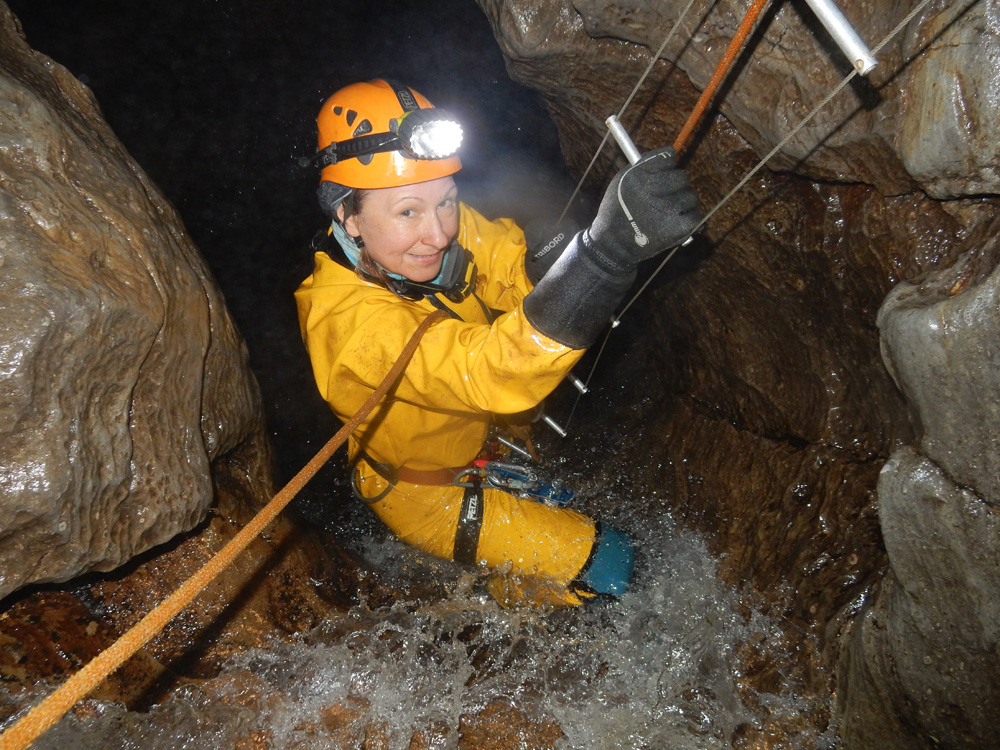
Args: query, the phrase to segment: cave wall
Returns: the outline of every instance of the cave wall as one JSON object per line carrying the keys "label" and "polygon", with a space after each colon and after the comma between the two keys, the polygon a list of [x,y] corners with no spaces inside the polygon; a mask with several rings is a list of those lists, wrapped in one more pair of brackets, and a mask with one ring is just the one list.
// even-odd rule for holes
{"label": "cave wall", "polygon": [[0,598],[30,583],[64,581],[85,571],[106,571],[202,522],[214,497],[210,463],[251,442],[257,445],[240,469],[262,496],[269,490],[270,468],[257,385],[247,365],[247,353],[213,279],[173,208],[126,152],[104,120],[91,93],[64,68],[28,47],[10,10],[0,2],[0,307],[0,509]]}
{"label": "cave wall", "polygon": [[[878,482],[879,514],[891,567],[864,615],[852,624],[842,682],[847,700],[843,734],[859,743],[870,738],[893,737],[899,746],[922,748],[930,736],[942,747],[995,747],[995,716],[1000,703],[1000,660],[997,649],[1000,621],[1000,509],[1000,456],[998,452],[1000,303],[1000,267],[983,278],[971,280],[973,258],[967,258],[916,283],[903,283],[891,290],[878,315],[886,364],[910,404],[920,428],[919,442],[897,448],[882,468]],[[995,252],[1000,240],[996,236],[984,243],[983,252]],[[871,694],[881,698],[873,706],[856,698]]]}
{"label": "cave wall", "polygon": [[[909,327],[939,321],[935,298],[978,296],[968,308],[995,317],[995,300],[979,291],[996,268],[998,165],[998,25],[995,4],[963,3],[929,9],[906,25],[878,53],[879,65],[867,79],[855,78],[711,219],[701,236],[658,276],[615,332],[622,355],[603,365],[608,382],[630,382],[644,397],[593,419],[609,429],[578,424],[583,444],[620,446],[607,471],[631,478],[622,495],[642,513],[669,511],[710,538],[721,559],[720,572],[803,640],[804,678],[812,689],[837,693],[839,729],[846,747],[925,747],[935,735],[972,748],[998,705],[994,690],[975,691],[997,675],[996,638],[987,601],[1000,595],[995,577],[996,537],[990,534],[996,472],[984,458],[995,441],[997,390],[989,379],[970,375],[996,361],[997,343],[991,329],[967,341],[972,325],[949,326],[932,345]],[[603,135],[604,119],[619,110],[685,5],[678,2],[480,0],[515,78],[543,95],[558,127],[567,161],[582,175]],[[704,208],[711,208],[848,74],[849,67],[804,4],[783,3],[767,9],[683,158]],[[622,119],[641,150],[672,143],[743,16],[743,4],[695,4]],[[917,5],[861,2],[837,3],[874,47]],[[598,191],[624,162],[612,143],[597,160],[586,185]],[[925,318],[902,324],[892,300],[901,296]],[[962,532],[942,531],[968,506]],[[931,280],[940,293],[903,293]],[[952,351],[946,367],[927,351]],[[943,533],[939,545],[922,540]]]}
{"label": "cave wall", "polygon": [[[273,459],[257,383],[249,367],[247,348],[230,315],[220,289],[172,205],[127,152],[107,124],[91,92],[64,67],[28,47],[16,19],[0,0],[0,359],[0,669],[7,698],[0,708],[0,723],[24,708],[17,696],[35,697],[40,685],[57,683],[109,646],[213,558],[275,493]],[[189,679],[211,677],[230,656],[310,628],[363,597],[376,608],[399,598],[399,592],[366,575],[354,557],[289,509],[280,515],[199,593],[197,601],[174,618],[93,696],[144,711]]]}

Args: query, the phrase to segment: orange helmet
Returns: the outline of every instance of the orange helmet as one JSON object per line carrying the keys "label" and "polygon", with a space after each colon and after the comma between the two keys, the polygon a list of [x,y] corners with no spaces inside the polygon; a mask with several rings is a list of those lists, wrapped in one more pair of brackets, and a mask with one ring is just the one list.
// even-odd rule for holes
{"label": "orange helmet", "polygon": [[462,167],[456,151],[461,142],[461,127],[456,119],[443,110],[434,108],[430,101],[414,90],[393,82],[378,79],[350,85],[333,94],[323,105],[317,119],[319,152],[316,157],[322,167],[321,180],[352,188],[368,189],[408,185],[454,174]]}

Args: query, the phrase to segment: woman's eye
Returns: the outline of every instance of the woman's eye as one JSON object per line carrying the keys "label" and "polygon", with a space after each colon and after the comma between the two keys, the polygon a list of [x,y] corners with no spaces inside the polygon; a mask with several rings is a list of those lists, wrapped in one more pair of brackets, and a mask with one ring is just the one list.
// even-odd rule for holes
{"label": "woman's eye", "polygon": [[400,212],[400,216],[407,218],[411,217],[416,215],[416,211],[413,209],[405,209]]}

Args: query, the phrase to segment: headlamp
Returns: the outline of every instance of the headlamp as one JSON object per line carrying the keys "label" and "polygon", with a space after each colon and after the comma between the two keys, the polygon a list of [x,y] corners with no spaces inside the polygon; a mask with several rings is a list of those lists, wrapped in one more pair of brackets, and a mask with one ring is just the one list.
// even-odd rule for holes
{"label": "headlamp", "polygon": [[458,151],[464,136],[460,123],[444,111],[436,109],[419,109],[407,113],[401,118],[397,134],[401,147],[413,156],[420,159],[440,159],[452,156]]}
{"label": "headlamp", "polygon": [[458,120],[442,109],[430,108],[413,110],[405,113],[399,120],[396,132],[367,134],[346,140],[332,143],[316,154],[312,161],[318,161],[322,168],[343,160],[377,153],[401,150],[416,159],[435,160],[448,158],[456,154],[462,142],[463,132]]}

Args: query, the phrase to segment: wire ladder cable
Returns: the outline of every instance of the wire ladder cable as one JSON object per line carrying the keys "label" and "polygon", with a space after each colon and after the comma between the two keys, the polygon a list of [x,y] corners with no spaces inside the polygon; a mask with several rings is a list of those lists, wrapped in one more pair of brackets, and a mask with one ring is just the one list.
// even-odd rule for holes
{"label": "wire ladder cable", "polygon": [[[706,109],[709,101],[735,59],[745,39],[756,22],[768,0],[753,0],[710,79],[675,141],[674,148],[678,153],[682,150],[689,136]],[[657,268],[623,310],[616,315],[606,333],[586,379],[583,381],[584,389],[579,391],[564,427],[568,429],[583,393],[589,385],[609,339],[611,331],[618,325],[621,317],[680,247],[686,244],[698,229],[705,224],[703,219],[680,245],[672,249],[666,258]],[[632,90],[616,117],[620,120],[629,105],[692,6],[695,0],[689,0],[678,19]],[[610,135],[610,130],[604,136],[559,218],[561,223],[587,176],[600,154]],[[717,205],[711,213],[718,209]]]}
{"label": "wire ladder cable", "polygon": [[[779,152],[812,121],[817,114],[858,75],[858,70],[853,70],[833,89],[765,156],[720,200],[707,213],[684,241],[670,250],[635,293],[614,317],[587,375],[583,382],[585,387],[589,386],[613,329],[618,325],[623,315],[628,311],[687,240],[696,233]],[[871,51],[873,55],[877,53],[917,17],[934,0],[921,0]],[[568,429],[583,393],[578,393],[563,429]],[[979,0],[970,0],[969,8]],[[602,146],[609,136],[606,134]]]}
{"label": "wire ladder cable", "polygon": [[[620,120],[671,40],[681,26],[687,14],[694,5],[695,0],[688,0],[686,5],[645,69],[639,78],[620,109],[617,116]],[[558,219],[557,225],[562,222],[580,191],[583,184],[600,155],[609,137],[609,133],[606,131],[591,160],[584,171]]]}
{"label": "wire ladder cable", "polygon": [[[857,70],[853,70],[833,89],[766,155],[706,214],[691,233],[691,237],[708,222],[710,218],[738,192],[779,152],[834,98],[859,74]],[[616,323],[622,316],[634,303],[682,245],[678,245],[669,252],[629,301],[615,317]],[[917,16],[932,0],[922,0],[883,40],[872,49],[873,54],[877,53]]]}

